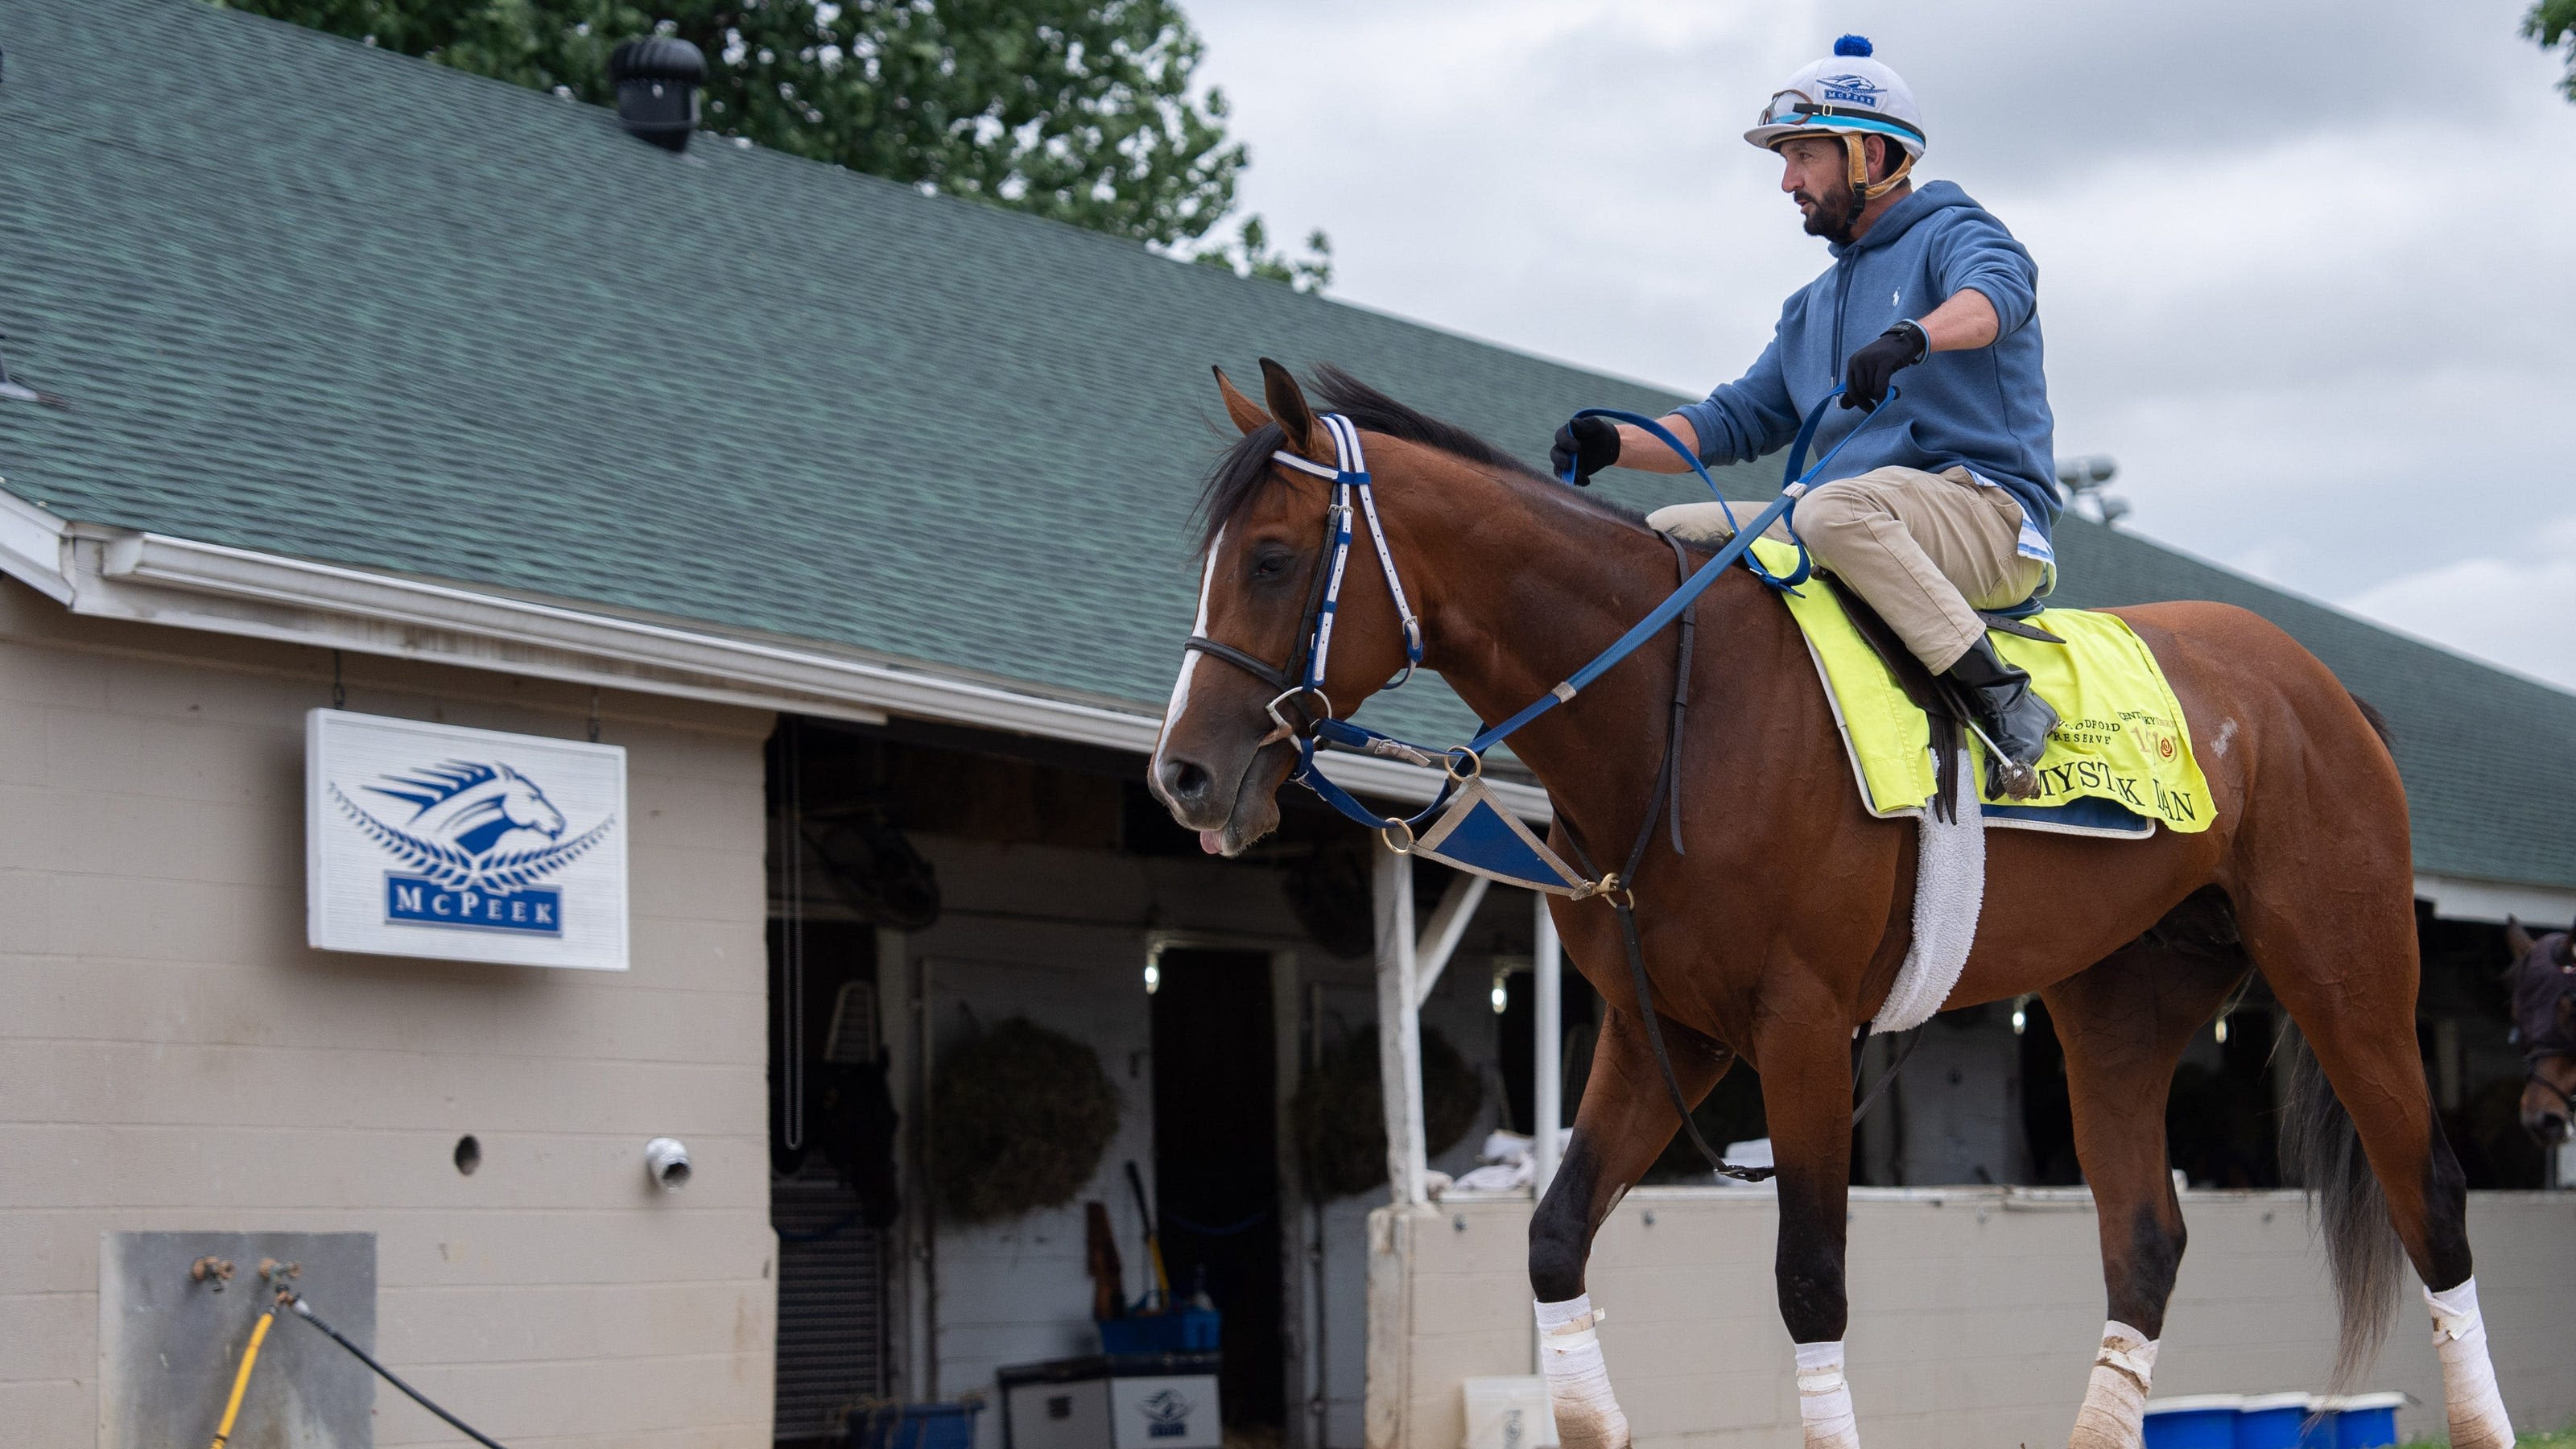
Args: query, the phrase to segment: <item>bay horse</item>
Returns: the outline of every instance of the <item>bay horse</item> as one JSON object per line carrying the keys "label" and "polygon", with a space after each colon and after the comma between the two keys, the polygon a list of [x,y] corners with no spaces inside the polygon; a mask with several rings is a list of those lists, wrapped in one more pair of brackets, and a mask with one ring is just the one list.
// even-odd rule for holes
{"label": "bay horse", "polygon": [[[2167,670],[2218,808],[2212,829],[2127,842],[2010,830],[1992,833],[1977,941],[1947,1007],[2038,993],[2063,1039],[2079,1159],[2095,1196],[2110,1318],[2071,1442],[2086,1449],[2140,1444],[2140,1412],[2186,1236],[2164,1139],[2167,1089],[2186,1043],[2251,971],[2260,971],[2313,1050],[2283,1141],[2318,1204],[2339,1305],[2341,1378],[2377,1349],[2402,1257],[2429,1288],[2455,1449],[2509,1449],[2476,1305],[2462,1175],[2438,1125],[2413,1032],[2418,973],[2407,799],[2379,726],[2318,659],[2258,615],[2209,602],[2118,609]],[[1857,1446],[1842,1358],[1854,1037],[1886,996],[1908,942],[1917,827],[1864,812],[1820,681],[1789,613],[1743,570],[1731,570],[1700,597],[1682,793],[1690,801],[1680,854],[1658,839],[1630,887],[1654,1000],[1632,991],[1612,912],[1592,900],[1550,899],[1562,942],[1607,1009],[1563,1163],[1529,1227],[1529,1268],[1552,1400],[1565,1449],[1624,1449],[1630,1439],[1601,1358],[1584,1273],[1595,1231],[1681,1125],[1640,1024],[1656,1010],[1684,1096],[1696,1104],[1738,1058],[1760,1073],[1778,1170],[1777,1305],[1795,1347],[1807,1449]],[[1391,586],[1400,582],[1421,627],[1422,660],[1486,721],[1536,700],[1667,596],[1677,580],[1674,552],[1636,516],[1533,471],[1493,446],[1327,368],[1312,385],[1364,438],[1386,549],[1351,548],[1323,692],[1344,718],[1408,663]],[[1274,828],[1299,745],[1257,669],[1300,658],[1315,624],[1336,447],[1295,377],[1264,359],[1264,406],[1217,378],[1240,439],[1213,467],[1201,501],[1204,561],[1195,637],[1219,647],[1186,650],[1149,768],[1152,790],[1209,851],[1233,856]],[[1613,861],[1639,833],[1661,763],[1676,660],[1644,648],[1513,738],[1554,805],[1550,845]]]}
{"label": "bay horse", "polygon": [[2516,964],[2508,971],[2515,1042],[2524,1049],[2527,1081],[2518,1107],[2523,1127],[2544,1148],[2565,1148],[2576,1125],[2576,929],[2534,936],[2516,919],[2507,926],[2507,944]]}

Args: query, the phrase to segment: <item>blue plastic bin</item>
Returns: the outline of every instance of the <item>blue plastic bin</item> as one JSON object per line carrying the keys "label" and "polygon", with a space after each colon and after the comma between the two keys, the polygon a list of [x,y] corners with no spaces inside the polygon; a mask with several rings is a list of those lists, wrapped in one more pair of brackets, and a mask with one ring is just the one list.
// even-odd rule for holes
{"label": "blue plastic bin", "polygon": [[2336,1430],[2339,1400],[2328,1396],[2317,1396],[2312,1398],[2308,1417],[2302,1421],[2299,1440],[2299,1449],[2335,1449]]}
{"label": "blue plastic bin", "polygon": [[2303,1391],[2245,1396],[2237,1406],[2233,1443],[2234,1449],[2300,1449],[2302,1423],[2310,1414],[2313,1397]]}
{"label": "blue plastic bin", "polygon": [[1209,1352],[1218,1351],[1221,1341],[1221,1313],[1213,1309],[1185,1308],[1158,1314],[1094,1320],[1101,1334],[1103,1353],[1110,1355]]}
{"label": "blue plastic bin", "polygon": [[2381,1449],[2398,1443],[2395,1414],[2405,1397],[2402,1393],[2391,1391],[2342,1396],[2334,1401],[2334,1449]]}
{"label": "blue plastic bin", "polygon": [[861,1449],[973,1449],[975,1416],[983,1405],[972,1402],[911,1404],[855,1413],[851,1417],[849,1442]]}
{"label": "blue plastic bin", "polygon": [[2144,1407],[2143,1438],[2146,1449],[2233,1449],[2237,1409],[2242,1400],[2242,1395],[2205,1395],[2149,1401]]}

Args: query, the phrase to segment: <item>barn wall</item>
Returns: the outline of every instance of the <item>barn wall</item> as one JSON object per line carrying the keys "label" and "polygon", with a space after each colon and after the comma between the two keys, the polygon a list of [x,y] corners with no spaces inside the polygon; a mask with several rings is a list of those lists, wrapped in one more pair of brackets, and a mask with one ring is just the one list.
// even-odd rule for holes
{"label": "barn wall", "polygon": [[[2104,1314],[2094,1211],[2084,1190],[1856,1190],[1850,1226],[1850,1378],[1865,1436],[1924,1449],[2063,1443],[2082,1393]],[[1669,1187],[1632,1191],[1605,1223],[1588,1276],[1608,1364],[1640,1449],[1794,1449],[1801,1441],[1788,1340],[1776,1313],[1771,1265],[1777,1214],[1769,1191]],[[1525,1246],[1527,1200],[1452,1200],[1407,1213],[1384,1208],[1372,1218],[1372,1322],[1392,1328],[1370,1346],[1372,1449],[1456,1449],[1464,1430],[1460,1382],[1467,1376],[1532,1372]],[[2297,1193],[2190,1193],[2184,1199],[2190,1238],[2156,1371],[2156,1394],[2322,1390],[2334,1343],[2330,1291]],[[2576,1292],[2576,1194],[2472,1193],[2469,1223],[2503,1395],[2518,1428],[2553,1429],[2576,1418],[2576,1378],[2566,1374],[2558,1320]],[[2441,1389],[2420,1297],[2409,1292],[2384,1353],[2359,1387],[2407,1390],[2417,1400],[2400,1412],[2403,1438],[2442,1436]]]}
{"label": "barn wall", "polygon": [[[765,1156],[762,754],[768,715],[637,697],[603,696],[603,740],[629,748],[633,969],[617,974],[316,953],[304,947],[303,712],[331,701],[328,652],[76,618],[14,583],[0,583],[0,1236],[0,1419],[29,1444],[96,1443],[101,1234],[122,1230],[362,1230],[376,1234],[379,1356],[477,1426],[513,1445],[766,1445],[770,1410],[773,1252]],[[350,709],[579,739],[589,691],[456,669],[350,657]],[[376,1444],[449,1444],[455,1434],[390,1389],[377,1391]],[[648,1186],[642,1144],[664,1133],[687,1141],[698,1173],[683,1193]],[[450,1156],[461,1133],[480,1138],[480,1171],[462,1176]]]}

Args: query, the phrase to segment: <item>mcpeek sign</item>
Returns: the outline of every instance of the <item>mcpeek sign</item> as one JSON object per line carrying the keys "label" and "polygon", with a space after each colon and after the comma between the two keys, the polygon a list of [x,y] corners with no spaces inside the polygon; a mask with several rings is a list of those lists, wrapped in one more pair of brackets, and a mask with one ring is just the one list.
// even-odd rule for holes
{"label": "mcpeek sign", "polygon": [[590,969],[627,969],[625,751],[617,747],[316,709],[307,715],[308,942],[319,949]]}

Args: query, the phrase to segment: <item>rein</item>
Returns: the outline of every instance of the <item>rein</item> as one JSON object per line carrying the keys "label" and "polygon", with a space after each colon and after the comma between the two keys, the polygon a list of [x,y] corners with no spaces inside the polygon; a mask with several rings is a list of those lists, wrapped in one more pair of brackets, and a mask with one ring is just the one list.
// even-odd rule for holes
{"label": "rein", "polygon": [[[1682,1129],[1718,1174],[1751,1183],[1772,1178],[1776,1169],[1731,1164],[1702,1137],[1684,1098],[1664,1043],[1636,920],[1633,885],[1669,803],[1673,853],[1681,854],[1679,756],[1682,747],[1696,600],[1723,572],[1740,561],[1769,588],[1788,592],[1811,576],[1812,560],[1792,530],[1799,563],[1787,578],[1772,574],[1749,549],[1775,521],[1792,517],[1795,504],[1840,451],[1878,420],[1884,401],[1810,467],[1801,466],[1826,411],[1844,389],[1838,386],[1807,413],[1789,451],[1781,495],[1742,526],[1698,457],[1653,418],[1614,409],[1583,409],[1575,417],[1606,417],[1638,426],[1680,456],[1717,499],[1735,536],[1694,572],[1681,545],[1666,535],[1684,577],[1674,592],[1599,654],[1529,705],[1460,746],[1437,750],[1337,718],[1323,686],[1357,515],[1366,523],[1405,636],[1406,667],[1385,689],[1406,683],[1423,660],[1423,630],[1406,597],[1378,513],[1358,429],[1346,416],[1330,412],[1319,417],[1334,442],[1336,464],[1329,469],[1285,448],[1273,452],[1273,461],[1334,485],[1325,517],[1325,546],[1312,578],[1295,656],[1282,668],[1203,635],[1193,634],[1182,646],[1239,668],[1278,692],[1264,707],[1275,728],[1262,744],[1294,738],[1300,754],[1291,777],[1340,813],[1377,831],[1397,854],[1423,854],[1477,874],[1573,899],[1603,898],[1617,918],[1644,1031]],[[1492,747],[1577,694],[1678,619],[1681,625],[1675,689],[1663,758],[1640,831],[1619,871],[1600,873],[1568,825],[1565,837],[1581,869],[1576,872],[1491,797],[1482,779],[1484,756]],[[1430,804],[1411,817],[1380,816],[1323,773],[1317,758],[1323,749],[1339,749],[1443,768],[1446,779]],[[1852,1114],[1856,1124],[1905,1061],[1902,1054]]]}
{"label": "rein", "polygon": [[[1876,421],[1886,408],[1882,403],[1810,467],[1803,462],[1827,409],[1843,390],[1838,386],[1808,412],[1789,452],[1782,493],[1660,604],[1594,658],[1518,712],[1461,745],[1445,749],[1415,744],[1338,717],[1323,687],[1357,516],[1365,522],[1404,632],[1406,667],[1383,688],[1395,688],[1408,681],[1423,659],[1423,629],[1405,594],[1379,517],[1359,431],[1347,416],[1330,412],[1318,417],[1335,444],[1336,463],[1330,469],[1285,448],[1274,451],[1272,461],[1333,484],[1333,500],[1326,510],[1324,550],[1311,581],[1295,654],[1283,668],[1207,636],[1193,634],[1182,645],[1242,670],[1278,691],[1264,708],[1276,727],[1265,743],[1294,738],[1300,751],[1291,777],[1346,817],[1382,833],[1399,853],[1411,853],[1424,838],[1420,830],[1463,794],[1480,798],[1484,755],[1497,744],[1576,695],[1677,619],[1727,569],[1740,561],[1768,586],[1786,592],[1808,579],[1813,566],[1801,542],[1798,567],[1787,577],[1775,576],[1750,553],[1750,544],[1776,521],[1793,515],[1794,506],[1838,453]],[[1431,803],[1411,817],[1382,817],[1322,772],[1318,753],[1332,748],[1443,768],[1447,778]],[[1539,845],[1540,858],[1558,879],[1515,876],[1428,852],[1497,879],[1579,899],[1617,889],[1619,875],[1578,878]],[[1665,444],[1707,485],[1734,526],[1735,514],[1698,458],[1656,420],[1620,410],[1592,408],[1575,415],[1630,422]],[[1465,805],[1490,805],[1489,799],[1469,798]]]}

